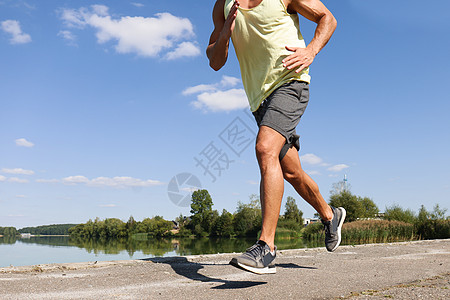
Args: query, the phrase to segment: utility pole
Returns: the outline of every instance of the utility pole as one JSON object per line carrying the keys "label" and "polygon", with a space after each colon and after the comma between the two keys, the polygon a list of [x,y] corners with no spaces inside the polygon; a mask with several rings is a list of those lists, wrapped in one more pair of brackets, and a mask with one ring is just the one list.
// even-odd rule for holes
{"label": "utility pole", "polygon": [[347,176],[345,173],[343,181],[343,190],[346,191],[347,191],[347,183],[348,179],[347,181]]}

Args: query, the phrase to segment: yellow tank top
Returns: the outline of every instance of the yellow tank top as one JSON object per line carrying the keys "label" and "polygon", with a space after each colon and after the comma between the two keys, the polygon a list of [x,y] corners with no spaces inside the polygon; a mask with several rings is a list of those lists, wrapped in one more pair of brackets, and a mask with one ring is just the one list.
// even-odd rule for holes
{"label": "yellow tank top", "polygon": [[[310,82],[309,67],[298,74],[293,70],[289,70],[283,67],[282,60],[293,52],[285,50],[285,46],[306,47],[305,43],[299,28],[299,19],[297,14],[289,14],[282,0],[263,0],[259,5],[251,9],[245,9],[240,7],[236,18],[234,30],[232,34],[232,40],[239,63],[244,88],[252,111],[256,111],[263,100],[269,96],[274,90],[288,81],[295,80]],[[226,18],[235,0],[226,0],[224,8],[225,18]]]}

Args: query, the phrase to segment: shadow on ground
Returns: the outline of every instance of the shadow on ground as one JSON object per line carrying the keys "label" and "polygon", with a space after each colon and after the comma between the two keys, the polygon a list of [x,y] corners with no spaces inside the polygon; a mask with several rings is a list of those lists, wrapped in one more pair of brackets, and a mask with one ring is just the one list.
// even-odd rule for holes
{"label": "shadow on ground", "polygon": [[286,268],[297,269],[306,269],[315,270],[319,268],[314,267],[300,266],[296,264],[290,263],[285,263],[283,264],[276,264],[276,267]]}
{"label": "shadow on ground", "polygon": [[[159,257],[155,258],[141,259],[144,261],[150,261],[154,263],[161,263],[168,264],[174,270],[176,274],[187,278],[191,280],[203,282],[222,283],[222,285],[212,287],[212,289],[240,289],[252,287],[260,285],[267,284],[267,282],[263,281],[236,281],[210,277],[199,273],[199,271],[208,265],[224,266],[228,266],[228,264],[220,264],[198,263],[188,261],[186,257],[168,257],[164,258]],[[286,268],[313,269],[318,269],[313,267],[306,267],[297,265],[292,263],[286,264],[276,264],[277,267]]]}
{"label": "shadow on ground", "polygon": [[222,283],[222,285],[212,287],[212,289],[238,289],[247,288],[264,284],[267,284],[267,282],[259,281],[238,281],[226,280],[217,278],[209,277],[205,275],[199,273],[199,270],[203,269],[205,265],[228,266],[228,264],[219,264],[197,263],[188,261],[186,257],[170,257],[168,258],[155,258],[141,259],[144,261],[151,261],[155,263],[164,263],[170,265],[173,270],[179,275],[187,278],[191,280],[203,282],[211,282]]}

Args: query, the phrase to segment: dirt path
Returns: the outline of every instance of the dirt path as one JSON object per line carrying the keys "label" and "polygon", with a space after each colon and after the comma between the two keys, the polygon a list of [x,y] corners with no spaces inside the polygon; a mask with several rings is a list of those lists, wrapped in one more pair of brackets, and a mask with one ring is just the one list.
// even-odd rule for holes
{"label": "dirt path", "polygon": [[0,299],[184,299],[334,299],[338,298],[359,299],[450,299],[450,240],[443,240],[352,246],[343,246],[333,253],[328,253],[324,248],[289,250],[279,251],[276,263],[277,267],[277,275],[257,275],[240,270],[228,265],[233,254],[224,254],[109,262],[43,265],[27,267],[7,268],[0,268]]}

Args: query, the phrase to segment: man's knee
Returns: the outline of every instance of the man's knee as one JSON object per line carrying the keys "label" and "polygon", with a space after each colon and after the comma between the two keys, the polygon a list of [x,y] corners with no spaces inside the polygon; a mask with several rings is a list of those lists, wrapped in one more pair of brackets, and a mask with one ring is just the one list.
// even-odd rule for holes
{"label": "man's knee", "polygon": [[276,148],[273,144],[267,141],[258,141],[256,144],[255,148],[256,154],[259,159],[278,159],[279,154],[280,150]]}

